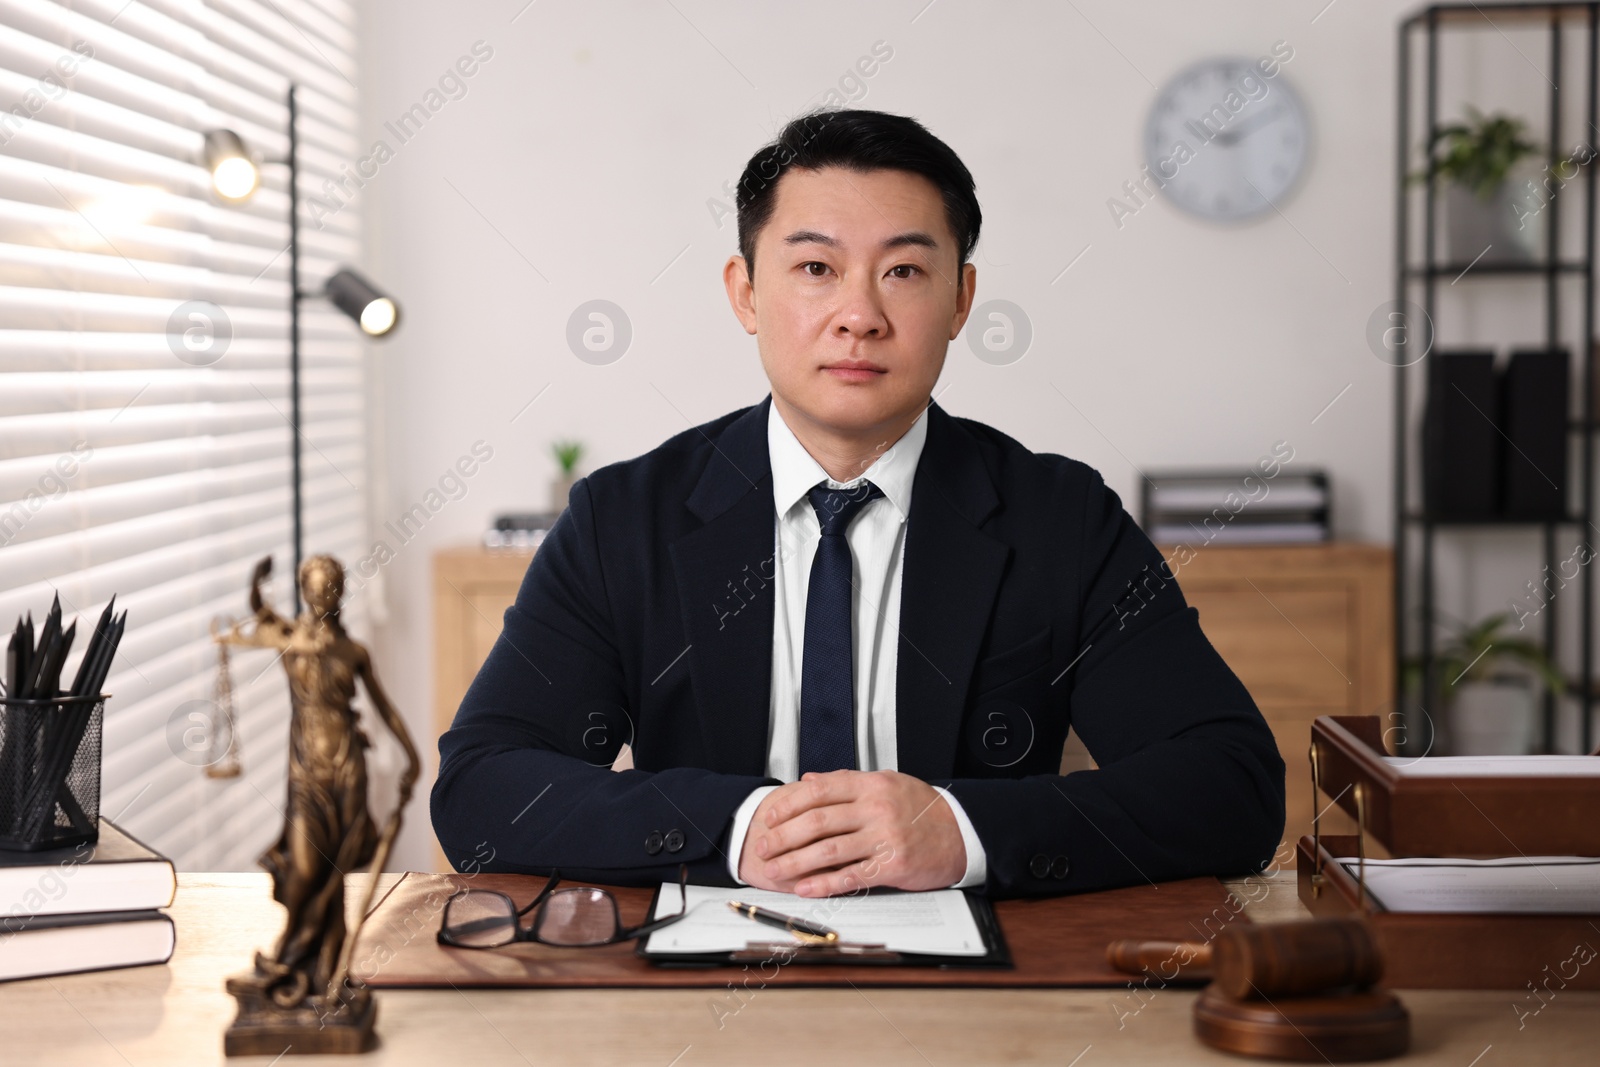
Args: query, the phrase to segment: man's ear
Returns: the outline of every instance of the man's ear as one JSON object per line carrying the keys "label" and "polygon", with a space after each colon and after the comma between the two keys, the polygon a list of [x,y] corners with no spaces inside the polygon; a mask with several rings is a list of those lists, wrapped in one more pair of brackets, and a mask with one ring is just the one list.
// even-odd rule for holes
{"label": "man's ear", "polygon": [[957,292],[956,305],[948,340],[953,340],[958,336],[971,311],[976,285],[976,266],[970,262],[961,266],[961,285]]}
{"label": "man's ear", "polygon": [[736,254],[729,257],[724,268],[724,282],[731,307],[748,334],[754,335],[758,332],[753,287],[744,257]]}

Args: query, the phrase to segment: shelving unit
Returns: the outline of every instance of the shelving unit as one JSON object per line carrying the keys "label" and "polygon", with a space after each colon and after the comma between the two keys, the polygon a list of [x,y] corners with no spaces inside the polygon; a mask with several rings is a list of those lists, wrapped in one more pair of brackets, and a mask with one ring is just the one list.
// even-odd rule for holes
{"label": "shelving unit", "polygon": [[[1410,443],[1416,428],[1408,394],[1412,376],[1422,373],[1423,360],[1396,367],[1394,422],[1395,472],[1395,710],[1408,707],[1404,667],[1414,648],[1422,669],[1424,706],[1438,706],[1432,695],[1440,692],[1435,653],[1435,542],[1444,530],[1454,533],[1473,527],[1520,528],[1541,532],[1543,567],[1555,567],[1558,529],[1594,530],[1594,457],[1598,429],[1594,407],[1595,257],[1596,159],[1583,169],[1582,259],[1562,259],[1562,206],[1579,187],[1575,179],[1545,205],[1545,260],[1518,264],[1443,263],[1436,260],[1437,184],[1426,182],[1420,195],[1425,206],[1420,263],[1411,236],[1409,172],[1415,146],[1412,124],[1412,53],[1420,36],[1424,53],[1425,136],[1439,126],[1439,48],[1452,30],[1535,24],[1549,27],[1548,164],[1561,163],[1563,84],[1569,100],[1579,78],[1563,70],[1563,43],[1572,32],[1586,35],[1587,61],[1582,80],[1586,110],[1585,140],[1600,149],[1597,97],[1600,93],[1600,1],[1523,4],[1468,3],[1432,4],[1403,21],[1399,27],[1395,297],[1400,309],[1421,289],[1421,306],[1430,323],[1437,323],[1437,280],[1473,285],[1543,276],[1544,347],[1559,347],[1560,280],[1569,275],[1582,277],[1582,339],[1572,345],[1583,414],[1568,427],[1581,444],[1575,479],[1569,472],[1569,514],[1559,519],[1536,521],[1507,519],[1443,520],[1422,510],[1420,486],[1410,476]],[[1579,704],[1582,750],[1593,750],[1590,713],[1594,695],[1594,570],[1600,561],[1581,568],[1579,621],[1580,661],[1574,684]],[[1553,658],[1558,654],[1561,610],[1555,604],[1542,615],[1542,642]],[[1542,751],[1552,751],[1554,741],[1554,697],[1544,694]],[[1402,752],[1418,747],[1418,730],[1401,730]],[[1412,595],[1413,543],[1417,544],[1416,595]]]}

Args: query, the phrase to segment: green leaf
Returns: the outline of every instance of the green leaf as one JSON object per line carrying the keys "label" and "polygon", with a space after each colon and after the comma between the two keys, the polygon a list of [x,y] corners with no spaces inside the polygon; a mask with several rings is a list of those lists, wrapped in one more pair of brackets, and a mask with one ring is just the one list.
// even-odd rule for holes
{"label": "green leaf", "polygon": [[560,466],[564,477],[571,477],[584,452],[584,446],[581,442],[570,440],[563,440],[552,443],[552,452]]}
{"label": "green leaf", "polygon": [[1470,104],[1466,106],[1469,122],[1437,126],[1427,140],[1426,151],[1428,162],[1425,168],[1408,176],[1412,183],[1430,180],[1446,180],[1469,189],[1481,199],[1488,201],[1505,181],[1517,162],[1541,151],[1537,145],[1526,138],[1526,122],[1506,114],[1485,115]]}
{"label": "green leaf", "polygon": [[[1524,638],[1511,636],[1507,629],[1512,620],[1511,613],[1495,613],[1470,624],[1441,612],[1435,612],[1433,624],[1448,623],[1447,632],[1434,657],[1435,679],[1447,694],[1454,685],[1482,681],[1492,676],[1504,665],[1516,665],[1529,669],[1555,694],[1560,695],[1565,689],[1565,679],[1542,645]],[[1421,658],[1414,658],[1405,664],[1405,673],[1410,688],[1419,689],[1421,684]]]}

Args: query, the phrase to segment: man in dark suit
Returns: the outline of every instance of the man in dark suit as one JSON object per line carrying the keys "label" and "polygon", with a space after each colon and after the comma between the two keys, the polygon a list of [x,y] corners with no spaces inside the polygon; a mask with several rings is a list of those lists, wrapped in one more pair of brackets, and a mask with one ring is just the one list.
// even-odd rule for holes
{"label": "man in dark suit", "polygon": [[[1252,699],[1202,634],[1169,569],[1094,469],[1060,456],[1033,453],[994,429],[949,415],[930,399],[946,353],[972,308],[979,212],[969,171],[946,145],[910,118],[848,109],[798,118],[751,160],[739,185],[739,253],[723,276],[736,316],[757,339],[771,397],[583,478],[532,561],[500,637],[443,737],[432,823],[447,854],[460,868],[563,872],[587,880],[629,884],[668,880],[685,861],[694,880],[829,895],[869,885],[978,888],[994,897],[1055,894],[1258,868],[1273,854],[1284,824],[1284,763]],[[1076,730],[1099,767],[1063,776],[1057,773],[1068,728]],[[634,770],[609,769],[623,742],[632,744]]]}

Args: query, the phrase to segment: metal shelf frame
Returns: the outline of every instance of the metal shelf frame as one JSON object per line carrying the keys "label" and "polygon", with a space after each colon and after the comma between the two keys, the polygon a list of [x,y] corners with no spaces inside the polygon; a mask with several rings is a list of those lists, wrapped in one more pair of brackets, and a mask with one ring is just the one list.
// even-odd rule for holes
{"label": "metal shelf frame", "polygon": [[[1545,521],[1491,520],[1475,523],[1442,520],[1426,513],[1409,477],[1409,444],[1414,428],[1408,400],[1408,380],[1424,360],[1396,367],[1394,401],[1395,707],[1407,727],[1406,663],[1413,649],[1408,624],[1417,609],[1417,656],[1421,663],[1423,706],[1436,706],[1440,690],[1435,645],[1435,540],[1441,530],[1526,528],[1541,533],[1544,567],[1554,568],[1556,529],[1566,525],[1594,531],[1594,456],[1597,433],[1594,405],[1596,209],[1598,159],[1584,167],[1583,258],[1560,260],[1561,195],[1552,195],[1546,207],[1545,260],[1525,265],[1476,267],[1468,276],[1482,281],[1543,278],[1545,347],[1559,347],[1560,282],[1563,277],[1582,276],[1583,336],[1576,348],[1582,415],[1568,426],[1581,443],[1575,493],[1569,490],[1570,515]],[[1449,30],[1493,27],[1496,18],[1549,27],[1549,165],[1562,162],[1559,149],[1563,100],[1559,88],[1579,74],[1562,71],[1564,34],[1583,33],[1588,41],[1584,100],[1587,112],[1585,138],[1599,137],[1600,61],[1600,0],[1542,3],[1450,3],[1429,5],[1399,25],[1395,304],[1403,309],[1418,287],[1429,323],[1436,321],[1436,281],[1459,276],[1471,265],[1440,263],[1436,258],[1436,182],[1423,183],[1424,218],[1421,263],[1413,262],[1408,178],[1412,149],[1412,54],[1416,38],[1423,38],[1425,135],[1439,126],[1439,47]],[[1579,672],[1576,681],[1582,751],[1593,751],[1591,709],[1594,697],[1594,602],[1596,562],[1581,567]],[[1543,614],[1543,647],[1555,658],[1559,650],[1559,607],[1553,603]],[[1554,696],[1547,691],[1544,698],[1542,751],[1554,750]],[[1409,575],[1413,534],[1420,543],[1417,598],[1411,597]],[[1401,751],[1419,748],[1417,730],[1401,730]]]}

